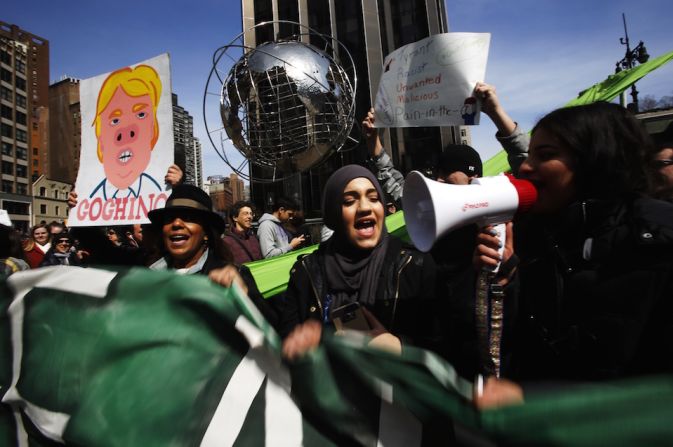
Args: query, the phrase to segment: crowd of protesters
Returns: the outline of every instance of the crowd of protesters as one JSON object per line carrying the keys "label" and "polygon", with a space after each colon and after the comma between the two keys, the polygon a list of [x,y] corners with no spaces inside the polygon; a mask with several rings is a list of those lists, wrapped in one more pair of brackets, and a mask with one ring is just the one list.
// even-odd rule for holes
{"label": "crowd of protesters", "polygon": [[[291,269],[287,293],[264,300],[246,264],[295,251],[313,243],[298,203],[281,197],[260,217],[257,206],[245,200],[232,205],[226,222],[212,210],[211,198],[197,187],[179,184],[183,173],[171,175],[172,192],[164,208],[150,211],[151,224],[120,227],[67,229],[62,223],[37,224],[23,240],[6,219],[1,227],[3,268],[6,274],[40,266],[113,264],[142,266],[184,274],[201,274],[226,287],[235,283],[246,292],[284,339],[283,351],[291,360],[316,347],[324,330],[349,328],[348,319],[357,320],[376,346],[398,352],[407,344],[428,348],[445,357],[465,378],[492,372],[484,360],[475,315],[478,273],[499,263],[503,266],[490,282],[504,297],[504,329],[500,347],[498,377],[490,377],[476,402],[483,407],[522,401],[530,383],[545,381],[593,381],[673,371],[673,324],[669,316],[673,310],[673,125],[651,137],[631,113],[615,104],[602,103],[559,109],[541,118],[529,136],[505,113],[492,86],[480,83],[475,90],[484,111],[499,129],[496,137],[506,150],[513,175],[531,182],[539,194],[531,213],[508,223],[505,246],[491,229],[469,225],[442,236],[427,254],[387,233],[384,216],[399,209],[405,178],[393,165],[378,135],[372,110],[361,123],[369,152],[369,168],[350,164],[334,172],[324,187],[322,242],[314,253],[299,258]],[[438,154],[433,175],[438,182],[464,186],[483,174],[481,159],[473,147],[449,144]],[[259,215],[257,230],[252,226]]]}

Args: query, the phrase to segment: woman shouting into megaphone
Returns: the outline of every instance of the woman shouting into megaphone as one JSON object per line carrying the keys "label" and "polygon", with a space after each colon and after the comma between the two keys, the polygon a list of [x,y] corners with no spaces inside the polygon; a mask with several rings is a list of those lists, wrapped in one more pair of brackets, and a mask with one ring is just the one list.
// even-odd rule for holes
{"label": "woman shouting into megaphone", "polygon": [[[538,190],[538,198],[529,215],[514,220],[513,251],[521,260],[512,278],[501,278],[510,312],[502,343],[503,363],[502,376],[517,381],[553,380],[599,380],[673,371],[673,341],[669,335],[673,325],[669,317],[673,309],[673,205],[647,197],[650,183],[646,173],[645,157],[651,142],[638,120],[623,108],[613,104],[595,104],[559,109],[542,118],[533,130],[527,158],[520,167],[519,176],[532,182]],[[485,229],[479,236],[474,260],[480,269],[509,259],[508,251],[501,257],[496,253],[500,242]],[[503,392],[492,383],[484,389],[485,394]],[[503,382],[506,395],[517,396],[510,392],[511,382]],[[484,402],[503,402],[487,395]]]}

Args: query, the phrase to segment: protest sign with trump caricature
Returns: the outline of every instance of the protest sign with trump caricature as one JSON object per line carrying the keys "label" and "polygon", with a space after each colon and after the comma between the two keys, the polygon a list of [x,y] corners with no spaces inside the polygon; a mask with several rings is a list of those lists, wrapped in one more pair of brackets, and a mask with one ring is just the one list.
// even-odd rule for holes
{"label": "protest sign with trump caricature", "polygon": [[75,188],[79,197],[77,206],[70,210],[69,226],[88,226],[148,223],[147,213],[152,209],[163,207],[170,192],[165,189],[164,176],[168,168],[173,162],[173,128],[170,71],[168,53],[148,60],[82,81],[80,85],[80,99],[82,119],[82,140],[79,169]]}

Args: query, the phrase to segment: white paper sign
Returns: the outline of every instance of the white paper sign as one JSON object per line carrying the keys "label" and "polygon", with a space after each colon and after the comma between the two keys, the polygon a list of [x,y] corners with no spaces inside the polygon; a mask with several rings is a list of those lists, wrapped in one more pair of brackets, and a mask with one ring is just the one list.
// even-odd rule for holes
{"label": "white paper sign", "polygon": [[92,78],[80,82],[80,98],[82,129],[80,163],[75,188],[78,195],[78,205],[70,210],[68,226],[87,226],[120,225],[149,222],[147,214],[150,210],[164,206],[168,196],[164,179],[169,166],[173,163],[174,153],[172,106],[169,55],[163,54],[149,60]]}
{"label": "white paper sign", "polygon": [[485,75],[490,39],[490,33],[445,33],[431,36],[400,48],[388,55],[384,62],[384,71],[380,81],[375,103],[376,119],[376,127],[401,127],[467,125],[475,125],[479,123],[480,105],[472,95],[476,82],[485,80]]}

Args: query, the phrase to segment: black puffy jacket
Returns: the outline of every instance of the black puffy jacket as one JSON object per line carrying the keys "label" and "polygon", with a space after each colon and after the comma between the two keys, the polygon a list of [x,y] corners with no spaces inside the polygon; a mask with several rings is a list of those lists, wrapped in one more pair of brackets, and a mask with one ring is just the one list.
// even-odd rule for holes
{"label": "black puffy jacket", "polygon": [[520,258],[518,292],[508,296],[507,311],[515,313],[506,348],[512,355],[503,375],[520,380],[560,379],[583,380],[608,379],[641,374],[673,372],[673,229],[673,204],[648,198],[614,202],[589,202],[575,204],[551,227],[532,220],[515,225],[515,250]]}
{"label": "black puffy jacket", "polygon": [[[435,294],[435,265],[431,257],[416,250],[390,235],[383,268],[380,276],[374,305],[369,309],[380,322],[392,333],[417,345],[434,349],[440,344],[436,314],[437,304]],[[322,244],[318,250],[298,260],[292,268],[279,330],[281,336],[285,337],[297,325],[309,319],[323,320],[323,300],[328,292],[325,279]]]}

